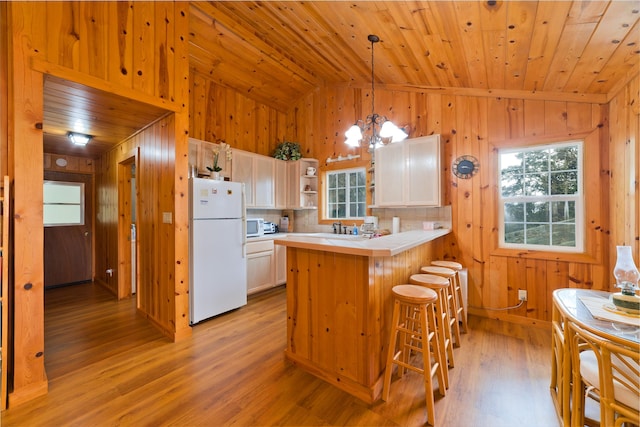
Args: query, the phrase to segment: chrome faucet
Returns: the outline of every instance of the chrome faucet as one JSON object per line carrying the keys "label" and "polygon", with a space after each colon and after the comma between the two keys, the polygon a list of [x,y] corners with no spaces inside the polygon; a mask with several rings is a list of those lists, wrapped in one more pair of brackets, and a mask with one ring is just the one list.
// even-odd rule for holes
{"label": "chrome faucet", "polygon": [[340,222],[336,222],[332,224],[334,234],[342,234],[342,223]]}

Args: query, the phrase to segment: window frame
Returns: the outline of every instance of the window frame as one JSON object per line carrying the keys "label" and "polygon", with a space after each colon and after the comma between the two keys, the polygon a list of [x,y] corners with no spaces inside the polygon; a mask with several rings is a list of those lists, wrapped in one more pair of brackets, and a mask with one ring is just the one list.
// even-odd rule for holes
{"label": "window frame", "polygon": [[[327,220],[333,221],[336,220],[345,220],[362,221],[367,214],[367,169],[363,166],[351,167],[353,168],[329,170],[324,173],[325,182],[323,194],[324,198],[323,209],[323,217]],[[329,193],[331,189],[329,181],[331,175],[343,174],[347,175],[353,172],[360,172],[363,174],[364,182],[363,186],[364,190],[364,199],[362,202],[364,205],[364,211],[362,216],[348,216],[344,218],[334,217],[330,217],[330,210],[329,206],[330,202]],[[347,213],[350,202],[349,198],[350,188],[347,184],[346,195],[347,199],[344,202],[347,208]]]}
{"label": "window frame", "polygon": [[[43,227],[81,226],[85,225],[85,182],[45,180],[43,182]],[[77,203],[49,203],[45,201],[44,188],[49,185],[53,185],[75,187],[79,188],[80,192],[80,201]],[[63,206],[78,206],[80,209],[80,222],[54,223],[47,223],[45,216],[46,205]]]}
{"label": "window frame", "polygon": [[[586,204],[584,187],[585,143],[584,139],[570,139],[551,143],[513,147],[497,148],[497,197],[498,231],[498,248],[508,250],[521,250],[541,252],[555,252],[571,254],[584,254],[586,249],[585,244]],[[578,146],[577,167],[577,193],[573,195],[555,195],[549,194],[542,196],[527,196],[527,195],[503,197],[502,188],[502,154],[517,153],[565,148],[572,146]],[[505,242],[505,203],[527,203],[536,201],[549,203],[555,201],[573,201],[575,205],[575,246],[569,247],[565,246],[512,243]],[[553,221],[550,217],[547,224],[552,225]],[[552,172],[549,168],[540,172]]]}

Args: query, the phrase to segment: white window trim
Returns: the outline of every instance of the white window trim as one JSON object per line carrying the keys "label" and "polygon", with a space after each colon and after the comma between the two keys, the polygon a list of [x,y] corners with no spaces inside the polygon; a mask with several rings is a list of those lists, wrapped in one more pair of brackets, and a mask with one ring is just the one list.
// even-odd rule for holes
{"label": "white window trim", "polygon": [[[325,182],[326,182],[324,194],[325,198],[324,197],[325,202],[323,204],[324,218],[331,220],[339,220],[343,219],[350,220],[359,220],[364,219],[364,216],[358,217],[337,218],[333,218],[329,216],[329,193],[330,189],[329,184],[329,175],[334,174],[338,174],[342,173],[347,174],[353,172],[363,172],[365,175],[365,191],[366,189],[366,167],[353,167],[355,168],[343,169],[338,169],[325,172]],[[365,214],[366,212],[366,199],[365,201]],[[350,203],[347,201],[347,207]]]}
{"label": "white window trim", "polygon": [[[584,253],[585,218],[584,183],[584,140],[572,140],[557,143],[517,148],[506,148],[498,150],[498,165],[497,172],[498,194],[498,210],[499,238],[498,247],[506,249],[515,249],[531,251],[544,251],[568,253]],[[504,154],[531,151],[539,151],[551,148],[560,148],[578,145],[578,194],[570,195],[528,196],[503,197],[501,186],[501,155]],[[576,216],[575,220],[576,234],[576,247],[505,243],[504,204],[514,202],[523,203],[535,201],[543,202],[558,201],[566,201],[574,201]]]}
{"label": "white window trim", "polygon": [[82,182],[73,182],[61,181],[45,180],[44,183],[45,186],[50,185],[69,186],[78,187],[80,191],[80,199],[79,203],[43,203],[43,210],[45,205],[66,205],[79,206],[80,210],[80,221],[77,223],[45,223],[43,217],[43,227],[80,226],[85,225],[85,184]]}

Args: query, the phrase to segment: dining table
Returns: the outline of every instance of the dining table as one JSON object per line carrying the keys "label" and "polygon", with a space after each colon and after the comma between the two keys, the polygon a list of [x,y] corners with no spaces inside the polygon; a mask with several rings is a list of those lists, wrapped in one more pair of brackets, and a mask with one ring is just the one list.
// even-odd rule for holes
{"label": "dining table", "polygon": [[553,293],[552,326],[552,349],[551,382],[550,387],[556,410],[563,426],[571,425],[570,399],[571,375],[572,370],[571,363],[572,358],[569,332],[565,322],[570,321],[587,330],[605,339],[627,347],[640,348],[640,316],[620,312],[610,301],[611,293],[606,291],[571,288],[556,289]]}

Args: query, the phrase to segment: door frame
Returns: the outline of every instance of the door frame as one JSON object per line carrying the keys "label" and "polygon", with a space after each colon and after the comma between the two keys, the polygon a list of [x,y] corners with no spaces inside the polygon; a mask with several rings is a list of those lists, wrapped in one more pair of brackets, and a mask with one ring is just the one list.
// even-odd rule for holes
{"label": "door frame", "polygon": [[[96,268],[95,257],[95,200],[95,177],[93,173],[87,173],[59,170],[45,169],[43,175],[43,182],[49,180],[49,181],[72,182],[85,183],[84,187],[85,209],[84,208],[85,224],[88,217],[91,222],[88,232],[90,236],[89,249],[89,264],[90,276],[86,281],[80,282],[75,282],[70,284],[77,284],[89,282],[95,280],[95,272]],[[43,274],[43,285],[45,289],[52,288],[61,285],[46,286],[46,278]],[[46,257],[47,253],[43,246],[43,268],[46,261]],[[43,226],[43,237],[46,232],[46,227]],[[86,213],[89,209],[89,214]]]}
{"label": "door frame", "polygon": [[[130,233],[132,221],[131,208],[134,199],[136,212],[139,212],[139,179],[135,178],[135,199],[132,194],[131,181],[133,176],[131,170],[131,165],[135,164],[136,176],[139,172],[139,149],[136,148],[124,159],[118,163],[118,230],[118,270],[117,274],[118,292],[118,300],[132,296],[131,289],[132,263],[136,264],[136,307],[139,307],[139,300],[140,290],[138,257],[134,260],[131,259],[131,248]],[[139,239],[136,237],[136,254],[139,254]],[[136,231],[140,230],[136,219]]]}

